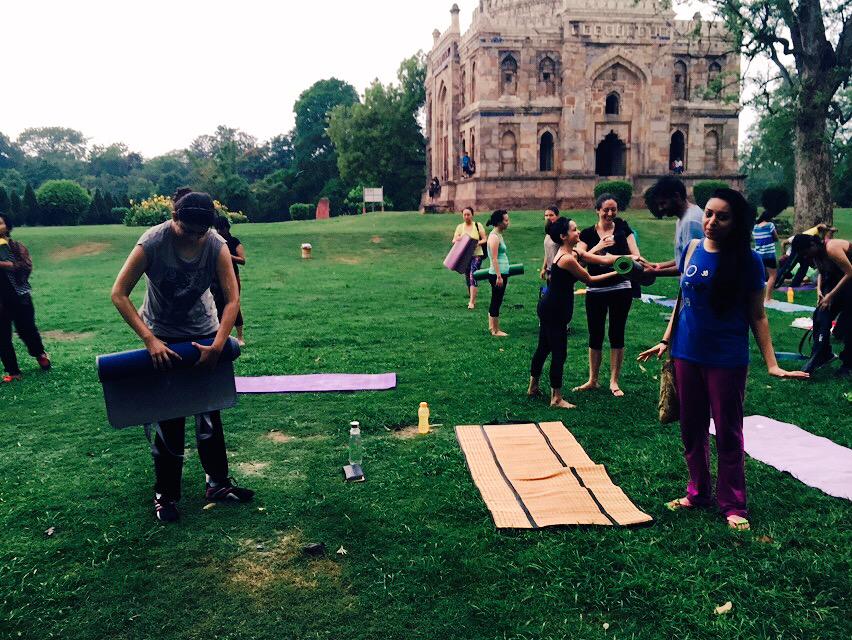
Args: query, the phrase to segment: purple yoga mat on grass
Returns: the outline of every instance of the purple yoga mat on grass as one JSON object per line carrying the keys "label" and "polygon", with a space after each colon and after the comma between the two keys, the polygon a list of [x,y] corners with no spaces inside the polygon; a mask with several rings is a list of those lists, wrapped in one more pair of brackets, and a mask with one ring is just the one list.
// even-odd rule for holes
{"label": "purple yoga mat on grass", "polygon": [[[749,416],[744,419],[745,450],[753,458],[791,475],[807,485],[818,489],[831,496],[852,500],[852,450],[837,444],[829,439],[812,434],[795,425],[781,422],[761,416]],[[715,433],[715,426],[711,424],[711,433]]]}
{"label": "purple yoga mat on grass", "polygon": [[250,377],[235,377],[237,393],[251,394],[274,393],[363,391],[386,390],[396,387],[396,373],[386,373],[384,374],[320,374]]}

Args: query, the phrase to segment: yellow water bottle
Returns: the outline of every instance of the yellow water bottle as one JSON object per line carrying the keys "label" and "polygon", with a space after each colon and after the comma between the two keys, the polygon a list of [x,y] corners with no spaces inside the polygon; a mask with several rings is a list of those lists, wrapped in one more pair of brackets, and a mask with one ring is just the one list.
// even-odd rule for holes
{"label": "yellow water bottle", "polygon": [[791,304],[795,303],[794,302],[795,293],[793,288],[788,286],[787,291],[787,302]]}
{"label": "yellow water bottle", "polygon": [[421,402],[418,411],[418,433],[422,435],[428,434],[430,431],[430,425],[429,421],[430,415],[430,411],[427,402]]}

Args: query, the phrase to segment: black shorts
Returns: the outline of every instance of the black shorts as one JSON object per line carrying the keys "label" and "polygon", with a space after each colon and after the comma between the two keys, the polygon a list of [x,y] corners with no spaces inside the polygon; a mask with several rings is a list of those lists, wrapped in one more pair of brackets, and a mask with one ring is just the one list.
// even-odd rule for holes
{"label": "black shorts", "polygon": [[777,258],[774,256],[761,256],[762,261],[765,268],[772,269],[777,269],[778,267]]}

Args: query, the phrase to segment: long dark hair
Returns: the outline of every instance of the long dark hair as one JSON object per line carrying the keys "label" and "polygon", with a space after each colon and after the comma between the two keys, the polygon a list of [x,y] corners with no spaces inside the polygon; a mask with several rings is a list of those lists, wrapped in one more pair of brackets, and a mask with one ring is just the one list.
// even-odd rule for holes
{"label": "long dark hair", "polygon": [[748,275],[753,267],[751,240],[755,217],[754,210],[741,193],[731,189],[724,188],[715,190],[711,197],[721,199],[729,205],[732,218],[733,226],[727,237],[720,244],[719,263],[711,285],[710,302],[712,309],[719,315],[726,313],[736,306],[745,302],[747,298]]}
{"label": "long dark hair", "polygon": [[493,212],[490,217],[486,225],[487,226],[495,227],[502,224],[504,216],[508,215],[507,211],[502,209],[498,209]]}
{"label": "long dark hair", "polygon": [[174,205],[175,215],[178,220],[209,228],[214,225],[216,217],[216,212],[213,200],[207,193],[195,192],[191,192],[184,195],[176,201]]}
{"label": "long dark hair", "polygon": [[569,231],[571,220],[570,218],[560,217],[555,220],[547,224],[547,233],[552,241],[556,244],[562,246],[562,235],[567,235]]}

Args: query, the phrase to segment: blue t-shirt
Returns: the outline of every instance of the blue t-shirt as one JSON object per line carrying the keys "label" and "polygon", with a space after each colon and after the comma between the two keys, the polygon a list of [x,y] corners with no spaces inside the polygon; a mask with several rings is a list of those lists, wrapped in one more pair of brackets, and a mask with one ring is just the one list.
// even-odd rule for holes
{"label": "blue t-shirt", "polygon": [[[689,361],[704,366],[718,368],[734,368],[747,366],[749,362],[749,310],[747,300],[720,316],[711,308],[710,301],[712,279],[718,266],[719,254],[705,251],[702,240],[694,251],[688,267],[684,273],[685,250],[681,257],[679,267],[682,273],[681,288],[683,301],[672,345],[672,357]],[[765,273],[761,258],[752,250],[750,270],[743,276],[747,278],[747,292],[763,291],[765,284]]]}

